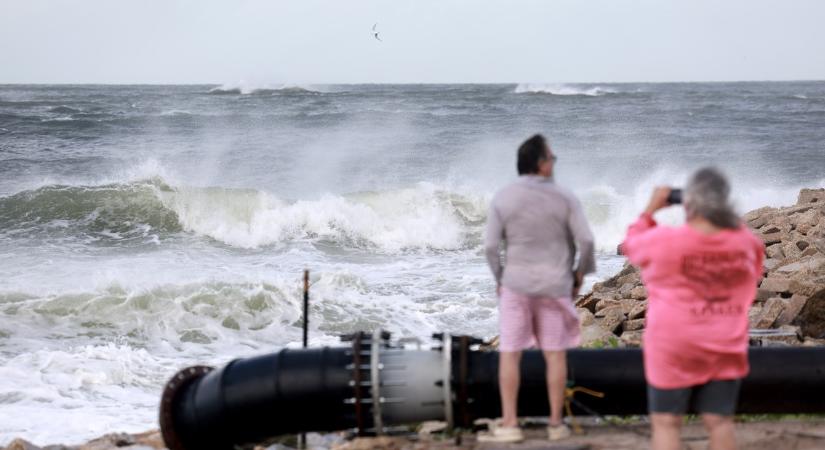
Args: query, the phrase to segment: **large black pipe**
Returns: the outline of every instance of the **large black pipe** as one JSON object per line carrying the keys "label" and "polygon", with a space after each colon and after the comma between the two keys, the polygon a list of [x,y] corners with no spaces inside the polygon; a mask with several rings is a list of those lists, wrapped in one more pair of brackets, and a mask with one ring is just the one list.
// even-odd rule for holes
{"label": "large black pipe", "polygon": [[[354,430],[360,432],[384,432],[389,426],[425,420],[445,420],[457,426],[468,426],[478,417],[495,417],[500,414],[497,381],[498,352],[470,350],[471,339],[445,338],[444,348],[448,350],[406,350],[389,347],[362,334],[348,347],[282,351],[254,358],[236,360],[219,370],[196,368],[183,370],[167,384],[161,406],[161,429],[169,449],[228,449],[238,444],[256,442],[277,435],[307,431]],[[744,382],[737,411],[741,413],[825,413],[825,348],[751,348],[749,356],[752,371]],[[568,352],[569,373],[572,384],[605,393],[603,399],[583,395],[575,397],[588,409],[610,415],[646,414],[646,396],[641,351],[637,349],[583,350]],[[548,413],[544,361],[539,351],[526,351],[522,360],[522,381],[519,412],[520,416],[542,416]],[[574,412],[580,414],[586,412],[577,407]]]}

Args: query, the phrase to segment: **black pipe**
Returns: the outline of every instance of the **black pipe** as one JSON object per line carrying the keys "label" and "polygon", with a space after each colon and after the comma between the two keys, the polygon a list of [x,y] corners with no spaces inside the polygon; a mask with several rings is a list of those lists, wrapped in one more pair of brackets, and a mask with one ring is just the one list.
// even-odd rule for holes
{"label": "black pipe", "polygon": [[161,427],[165,443],[169,449],[229,449],[238,444],[255,443],[276,435],[315,430],[321,431],[347,429],[355,426],[355,411],[343,401],[352,394],[351,371],[346,368],[352,360],[351,352],[346,348],[322,348],[302,350],[282,350],[278,353],[232,361],[222,369],[211,371],[180,385],[173,385],[169,404],[161,407]]}
{"label": "black pipe", "polygon": [[[390,426],[414,421],[455,419],[451,424],[468,427],[475,418],[500,416],[500,407],[497,381],[498,353],[470,350],[471,339],[455,339],[444,342],[450,356],[438,350],[404,351],[381,344],[384,353],[377,355],[366,349],[378,349],[360,333],[349,347],[283,351],[254,358],[236,360],[219,370],[200,368],[182,370],[167,386],[161,405],[161,427],[166,444],[171,449],[228,449],[237,444],[259,442],[272,436],[307,431],[345,430],[383,432],[376,425]],[[751,373],[744,381],[737,410],[741,413],[825,413],[825,348],[750,348]],[[569,377],[573,385],[605,393],[604,399],[577,394],[577,400],[587,408],[606,415],[634,415],[646,413],[646,390],[640,349],[583,350],[568,351]],[[545,365],[540,351],[526,351],[523,357],[519,410],[520,416],[545,416],[549,411],[545,381]],[[441,400],[442,390],[450,397],[450,408]],[[381,376],[377,389],[372,383],[377,372]],[[450,377],[444,390],[444,372]],[[584,414],[580,408],[574,408],[574,414]]]}

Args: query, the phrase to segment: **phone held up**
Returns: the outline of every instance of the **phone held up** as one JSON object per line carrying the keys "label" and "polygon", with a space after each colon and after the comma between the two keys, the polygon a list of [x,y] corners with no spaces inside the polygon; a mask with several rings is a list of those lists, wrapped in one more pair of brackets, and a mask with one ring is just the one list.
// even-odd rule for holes
{"label": "phone held up", "polygon": [[672,205],[677,204],[681,204],[683,198],[682,193],[682,189],[671,189],[667,199],[668,204]]}

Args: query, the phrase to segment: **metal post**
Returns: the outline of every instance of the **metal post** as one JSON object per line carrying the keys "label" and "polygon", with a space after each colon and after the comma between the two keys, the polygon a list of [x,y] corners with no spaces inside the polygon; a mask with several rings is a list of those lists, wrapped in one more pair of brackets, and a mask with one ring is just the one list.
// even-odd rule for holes
{"label": "metal post", "polygon": [[309,319],[308,315],[309,313],[308,309],[309,297],[309,270],[305,270],[304,273],[303,305],[303,347],[307,349],[308,343],[308,327]]}
{"label": "metal post", "polygon": [[[303,298],[303,348],[308,348],[308,334],[309,312],[308,306],[309,300],[309,269],[304,269]],[[306,448],[306,433],[301,433],[299,436],[298,446],[301,450]]]}

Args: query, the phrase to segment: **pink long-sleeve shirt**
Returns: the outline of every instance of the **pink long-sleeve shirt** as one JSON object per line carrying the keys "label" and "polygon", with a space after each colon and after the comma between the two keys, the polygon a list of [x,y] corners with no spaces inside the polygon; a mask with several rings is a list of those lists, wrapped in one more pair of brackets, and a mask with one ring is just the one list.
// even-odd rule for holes
{"label": "pink long-sleeve shirt", "polygon": [[711,234],[705,234],[687,225],[676,227],[658,226],[650,215],[644,214],[629,228],[622,250],[631,263],[640,267],[649,298],[643,342],[645,372],[648,383],[659,389],[677,389],[703,384],[711,380],[726,380],[744,377],[749,371],[747,355],[748,339],[748,315],[763,268],[764,246],[761,240],[744,226]]}

